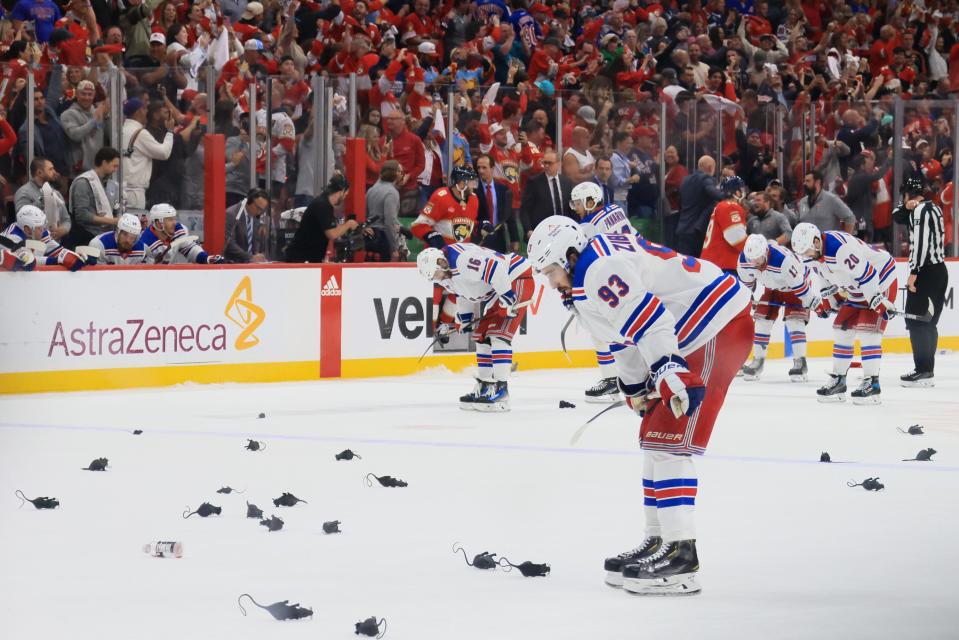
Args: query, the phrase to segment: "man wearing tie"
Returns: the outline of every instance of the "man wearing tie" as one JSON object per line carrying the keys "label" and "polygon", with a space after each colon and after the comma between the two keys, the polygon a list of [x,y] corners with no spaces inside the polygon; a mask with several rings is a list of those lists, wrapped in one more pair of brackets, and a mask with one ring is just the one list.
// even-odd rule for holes
{"label": "man wearing tie", "polygon": [[224,256],[227,262],[236,263],[259,263],[268,261],[265,255],[266,238],[261,231],[261,215],[269,212],[270,206],[269,195],[265,189],[255,188],[249,191],[244,199],[225,211],[226,222]]}
{"label": "man wearing tie", "polygon": [[[477,243],[502,253],[519,251],[519,242],[522,236],[516,217],[513,213],[512,192],[506,185],[494,181],[491,158],[487,155],[480,155],[475,163],[480,182],[478,192],[479,206],[477,220],[480,224],[474,234]],[[488,237],[482,237],[480,229],[494,229]],[[509,239],[507,243],[507,232]]]}
{"label": "man wearing tie", "polygon": [[545,151],[541,162],[544,168],[543,172],[529,180],[523,193],[521,207],[521,216],[526,232],[527,240],[533,229],[544,219],[552,215],[562,215],[575,219],[570,204],[570,196],[573,186],[568,178],[560,174],[560,166],[556,152],[550,149]]}
{"label": "man wearing tie", "polygon": [[612,191],[609,187],[611,177],[613,172],[611,159],[604,157],[596,159],[594,174],[592,181],[596,183],[602,189],[603,195],[603,206],[613,204]]}

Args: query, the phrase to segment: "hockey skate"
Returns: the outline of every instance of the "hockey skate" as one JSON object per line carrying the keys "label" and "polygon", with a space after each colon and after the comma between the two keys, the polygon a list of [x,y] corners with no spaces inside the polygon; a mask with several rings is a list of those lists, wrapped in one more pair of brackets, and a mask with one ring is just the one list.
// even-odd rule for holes
{"label": "hockey skate", "polygon": [[610,403],[615,402],[620,399],[620,394],[617,382],[617,378],[612,377],[602,379],[591,387],[586,389],[585,394],[585,401],[589,403]]}
{"label": "hockey skate", "polygon": [[743,378],[748,381],[754,381],[759,379],[764,367],[764,358],[753,358],[753,360],[742,367]]}
{"label": "hockey skate", "polygon": [[697,578],[699,563],[694,539],[666,543],[656,554],[647,558],[645,562],[626,565],[623,569],[623,590],[640,595],[691,595],[701,591]]}
{"label": "hockey skate", "polygon": [[476,410],[476,404],[479,398],[483,396],[486,392],[487,387],[491,385],[492,383],[477,379],[474,388],[471,392],[460,397],[460,408],[463,410]]}
{"label": "hockey skate", "polygon": [[801,357],[799,358],[794,358],[793,362],[793,366],[789,371],[789,377],[792,382],[806,382],[808,378],[807,374],[808,370],[807,362],[805,357]]}
{"label": "hockey skate", "polygon": [[851,393],[853,403],[858,405],[877,404],[881,404],[881,390],[878,376],[864,376],[860,387]]}
{"label": "hockey skate", "polygon": [[484,412],[504,412],[510,410],[508,387],[507,381],[495,381],[497,382],[488,383],[485,392],[477,398],[474,404],[474,410]]}
{"label": "hockey skate", "polygon": [[638,563],[655,554],[662,547],[662,538],[658,536],[646,537],[642,544],[635,548],[605,560],[604,567],[607,573],[605,580],[606,584],[612,587],[619,588],[623,586],[623,569],[626,565]]}
{"label": "hockey skate", "polygon": [[830,382],[817,390],[817,400],[822,403],[845,402],[846,384],[846,375],[828,374],[832,377]]}
{"label": "hockey skate", "polygon": [[936,386],[935,385],[933,372],[924,372],[912,371],[913,372],[900,376],[901,386],[906,387],[914,387],[927,388]]}

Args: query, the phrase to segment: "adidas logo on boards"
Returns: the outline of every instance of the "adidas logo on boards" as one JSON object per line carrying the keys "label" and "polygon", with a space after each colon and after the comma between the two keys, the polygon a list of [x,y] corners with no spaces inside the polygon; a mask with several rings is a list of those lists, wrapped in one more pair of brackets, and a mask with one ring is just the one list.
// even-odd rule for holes
{"label": "adidas logo on boards", "polygon": [[321,296],[341,296],[341,290],[335,275],[332,275],[323,286],[321,290]]}

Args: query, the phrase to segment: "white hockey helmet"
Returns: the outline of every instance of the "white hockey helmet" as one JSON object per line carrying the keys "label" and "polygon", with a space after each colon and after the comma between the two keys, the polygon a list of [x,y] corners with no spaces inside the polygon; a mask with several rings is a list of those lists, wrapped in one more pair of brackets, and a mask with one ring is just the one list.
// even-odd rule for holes
{"label": "white hockey helmet", "polygon": [[136,215],[125,213],[120,216],[117,225],[117,231],[123,231],[131,234],[136,237],[140,236],[142,230],[140,220]]}
{"label": "white hockey helmet", "polygon": [[541,221],[536,227],[531,235],[528,245],[527,252],[528,258],[537,272],[541,272],[548,266],[552,264],[558,264],[565,270],[569,270],[569,264],[567,256],[569,250],[574,249],[578,252],[582,252],[587,245],[589,241],[579,224],[575,221],[565,216],[550,216]]}
{"label": "white hockey helmet", "polygon": [[749,263],[754,264],[761,258],[765,258],[768,250],[768,241],[762,234],[750,234],[747,238],[743,251],[744,257]]}
{"label": "white hockey helmet", "polygon": [[[577,204],[581,202],[585,212],[590,212],[603,203],[603,192],[599,184],[591,181],[578,183],[572,190],[570,205],[573,210],[577,211]],[[591,200],[593,204],[587,204]]]}
{"label": "white hockey helmet", "polygon": [[792,230],[791,241],[791,245],[794,252],[800,256],[805,256],[808,251],[814,248],[814,240],[822,235],[820,231],[814,224],[804,222],[799,224]]}
{"label": "white hockey helmet", "polygon": [[46,228],[47,223],[47,219],[43,210],[33,205],[25,205],[17,211],[16,218],[16,224],[22,230],[29,226],[33,230]]}
{"label": "white hockey helmet", "polygon": [[437,270],[440,269],[439,260],[445,259],[443,252],[439,249],[433,247],[429,247],[421,251],[417,257],[417,264],[418,270],[421,276],[429,281],[433,281]]}
{"label": "white hockey helmet", "polygon": [[160,204],[153,205],[149,212],[149,216],[148,216],[151,226],[161,220],[168,218],[176,218],[177,212],[175,208],[168,204],[164,203],[158,203]]}

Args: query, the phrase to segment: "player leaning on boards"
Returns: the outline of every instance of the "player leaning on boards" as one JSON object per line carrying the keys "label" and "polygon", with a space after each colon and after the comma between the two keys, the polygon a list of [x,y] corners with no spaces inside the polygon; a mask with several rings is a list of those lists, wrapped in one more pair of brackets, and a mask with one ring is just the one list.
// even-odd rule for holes
{"label": "player leaning on boards", "polygon": [[[570,206],[580,219],[580,224],[587,238],[591,238],[598,234],[616,233],[634,235],[638,233],[631,224],[625,211],[616,203],[605,205],[601,186],[592,181],[579,183],[572,189],[570,197]],[[625,347],[619,343],[606,344],[593,340],[601,378],[596,384],[586,389],[585,400],[592,403],[615,402],[619,397],[615,364],[615,354]],[[565,295],[562,302],[568,310],[573,311],[571,297]]]}
{"label": "player leaning on boards", "polygon": [[115,230],[105,232],[93,238],[90,242],[90,247],[98,251],[100,257],[91,259],[93,263],[100,262],[112,265],[135,264],[145,263],[146,257],[146,247],[141,237],[141,224],[139,219],[136,215],[125,213],[119,217]]}
{"label": "player leaning on boards", "polygon": [[[863,380],[861,386],[850,394],[855,404],[880,404],[879,374],[882,352],[881,340],[894,306],[897,290],[894,259],[887,252],[874,249],[859,239],[845,232],[831,231],[822,232],[812,223],[799,223],[794,230],[791,240],[793,250],[801,257],[812,259],[809,264],[815,268],[823,280],[846,298],[840,303],[834,325],[833,372],[829,383],[817,390],[817,399],[821,402],[845,401],[846,375],[853,356],[855,338],[859,339],[862,362]],[[824,295],[831,290],[826,288],[819,312],[828,313],[833,309],[834,295]]]}
{"label": "player leaning on boards", "polygon": [[[2,236],[8,241],[3,244],[17,243],[22,245],[2,253],[2,268],[16,271],[23,270],[30,271],[35,269],[38,264],[46,266],[59,265],[71,271],[76,271],[84,267],[86,263],[83,257],[67,249],[54,240],[47,229],[47,218],[44,211],[33,205],[24,205],[17,212],[15,221],[3,231]],[[41,244],[43,248],[33,249],[29,246],[29,240]]]}
{"label": "player leaning on boards", "polygon": [[182,264],[186,263],[209,264],[219,264],[224,262],[223,256],[208,254],[196,240],[196,236],[189,236],[186,228],[177,221],[177,210],[167,203],[152,205],[148,215],[149,225],[140,237],[146,248],[146,262],[150,264]]}
{"label": "player leaning on boards", "polygon": [[753,337],[753,323],[749,313],[749,293],[732,275],[723,274],[717,266],[678,254],[635,235],[598,235],[590,241],[579,224],[559,215],[542,220],[531,235],[527,254],[535,269],[547,277],[551,287],[571,296],[581,322],[595,339],[628,345],[617,357],[618,380],[628,405],[642,417],[639,438],[644,453],[643,477],[646,538],[637,548],[606,560],[607,583],[640,594],[685,594],[698,592],[697,573],[699,568],[693,514],[698,481],[691,454],[703,454],[730,383],[748,355]]}
{"label": "player leaning on boards", "polygon": [[[535,286],[529,262],[517,254],[501,254],[477,245],[465,243],[454,243],[439,249],[431,247],[422,250],[417,259],[418,270],[423,277],[455,295],[455,325],[443,323],[436,329],[440,336],[456,331],[472,331],[476,349],[478,376],[474,390],[460,398],[461,409],[489,412],[509,410],[508,378],[512,368],[512,342],[532,297]],[[477,303],[481,303],[482,317],[474,321],[472,310]],[[453,304],[448,297],[445,304]],[[441,310],[441,317],[447,313]]]}
{"label": "player leaning on boards", "polygon": [[772,328],[781,311],[793,346],[793,366],[789,372],[790,379],[795,382],[807,381],[806,342],[806,329],[810,316],[810,309],[818,309],[821,301],[810,270],[793,252],[760,234],[752,234],[747,237],[744,248],[738,259],[738,277],[754,292],[758,283],[764,287],[754,309],[755,331],[753,361],[743,367],[744,379],[749,380],[758,380],[762,372]]}
{"label": "player leaning on boards", "polygon": [[909,331],[915,366],[915,370],[900,377],[902,387],[934,387],[934,368],[938,337],[937,324],[942,311],[948,282],[948,272],[945,262],[944,244],[945,240],[944,221],[941,209],[933,202],[925,197],[925,186],[921,179],[913,177],[906,180],[902,188],[903,202],[893,213],[894,220],[901,224],[908,224],[910,245],[909,261],[910,275],[908,279],[905,313],[922,318],[931,311],[933,317],[928,321],[907,317],[905,323]]}

